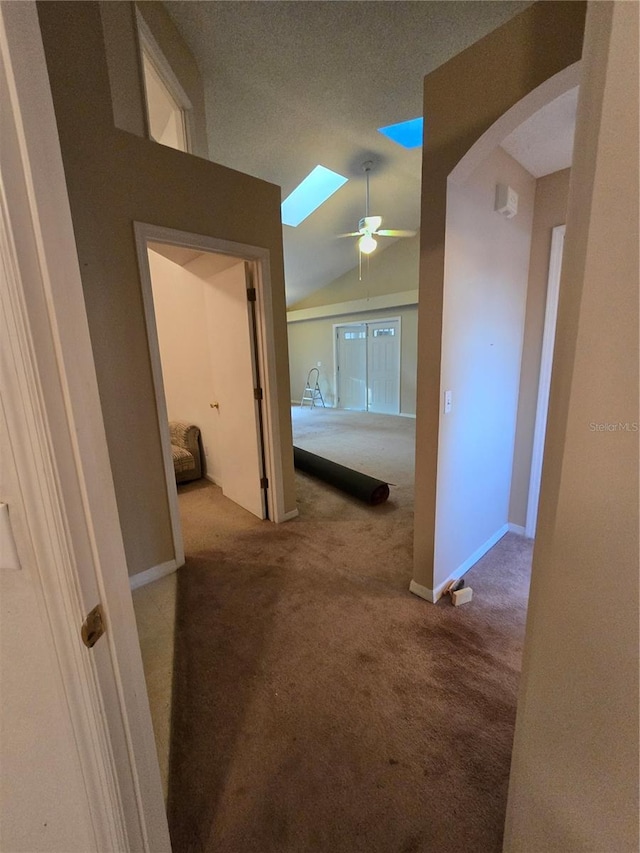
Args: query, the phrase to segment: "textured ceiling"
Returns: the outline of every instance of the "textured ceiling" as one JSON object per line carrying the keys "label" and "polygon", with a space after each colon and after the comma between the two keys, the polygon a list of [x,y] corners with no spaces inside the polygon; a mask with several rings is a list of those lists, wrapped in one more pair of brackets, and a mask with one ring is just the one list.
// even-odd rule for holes
{"label": "textured ceiling", "polygon": [[534,177],[539,178],[570,166],[572,162],[578,92],[577,86],[548,104],[524,122],[503,141],[502,146],[508,153],[522,164]]}
{"label": "textured ceiling", "polygon": [[374,164],[371,176],[371,213],[383,216],[383,228],[417,229],[419,220],[421,149],[405,150],[378,133],[376,128],[422,115],[423,76],[531,4],[527,2],[455,2],[418,0],[387,2],[359,2],[326,0],[302,2],[170,2],[164,3],[194,54],[204,79],[210,150],[212,160],[280,185],[285,198],[318,163],[347,177],[351,180],[297,228],[283,227],[287,300],[290,306],[358,264],[355,240],[336,239],[335,234],[356,230],[359,218],[364,215],[365,185],[361,164],[370,159]]}

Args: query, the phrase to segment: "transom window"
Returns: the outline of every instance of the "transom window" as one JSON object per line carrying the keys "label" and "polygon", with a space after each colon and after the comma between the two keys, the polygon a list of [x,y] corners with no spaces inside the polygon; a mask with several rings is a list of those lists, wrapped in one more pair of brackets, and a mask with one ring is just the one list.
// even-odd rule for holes
{"label": "transom window", "polygon": [[178,79],[160,49],[142,15],[138,12],[138,29],[140,40],[149,132],[150,138],[159,143],[185,152],[189,151],[188,113],[191,108],[191,104]]}
{"label": "transom window", "polygon": [[188,151],[184,112],[175,100],[159,74],[149,56],[143,50],[143,63],[150,136],[157,142],[182,151]]}

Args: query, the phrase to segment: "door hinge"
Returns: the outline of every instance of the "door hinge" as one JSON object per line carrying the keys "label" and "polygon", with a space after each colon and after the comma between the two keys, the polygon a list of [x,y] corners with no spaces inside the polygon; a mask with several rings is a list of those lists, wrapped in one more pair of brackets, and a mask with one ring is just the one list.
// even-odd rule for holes
{"label": "door hinge", "polygon": [[269,486],[269,482],[267,477],[262,477],[260,480],[260,487],[263,489],[267,489]]}
{"label": "door hinge", "polygon": [[105,627],[102,609],[101,605],[99,604],[93,608],[87,616],[81,628],[81,634],[83,642],[88,648],[92,648],[105,631]]}
{"label": "door hinge", "polygon": [[257,295],[256,294],[256,288],[254,287],[250,287],[248,288],[247,289],[247,300],[250,302],[256,302]]}
{"label": "door hinge", "polygon": [[258,401],[262,401],[263,399],[263,392],[262,388],[254,388],[254,399]]}

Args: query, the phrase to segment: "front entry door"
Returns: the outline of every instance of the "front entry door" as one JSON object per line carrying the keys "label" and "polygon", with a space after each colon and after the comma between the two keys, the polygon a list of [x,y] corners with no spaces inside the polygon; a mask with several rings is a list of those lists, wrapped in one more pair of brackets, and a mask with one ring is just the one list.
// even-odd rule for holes
{"label": "front entry door", "polygon": [[398,414],[400,410],[400,319],[374,321],[334,327],[336,336],[336,362],[337,408],[388,414]]}
{"label": "front entry door", "polygon": [[367,324],[368,410],[376,413],[399,414],[399,375],[400,369],[399,324],[398,319]]}
{"label": "front entry door", "polygon": [[353,410],[364,411],[367,407],[367,328],[365,323],[337,327],[337,386],[338,407]]}

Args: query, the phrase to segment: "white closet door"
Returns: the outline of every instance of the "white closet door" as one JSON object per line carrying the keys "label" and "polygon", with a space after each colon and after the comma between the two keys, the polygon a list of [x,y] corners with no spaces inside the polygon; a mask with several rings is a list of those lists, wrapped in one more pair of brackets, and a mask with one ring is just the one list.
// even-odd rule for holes
{"label": "white closet door", "polygon": [[354,324],[356,325],[338,327],[336,331],[337,339],[337,370],[338,404],[339,408],[365,411],[367,406],[367,333],[366,324]]}
{"label": "white closet door", "polygon": [[212,394],[219,407],[211,413],[219,422],[220,446],[219,451],[222,473],[221,484],[224,495],[260,518],[266,518],[264,490],[261,486],[262,468],[262,452],[257,403],[254,392],[257,383],[253,341],[252,320],[247,295],[247,279],[246,264],[240,263],[209,279],[210,285],[208,296],[210,347],[216,381]]}
{"label": "white closet door", "polygon": [[367,341],[368,355],[368,411],[379,413],[398,414],[400,401],[400,329],[398,320],[367,323],[368,335]]}

